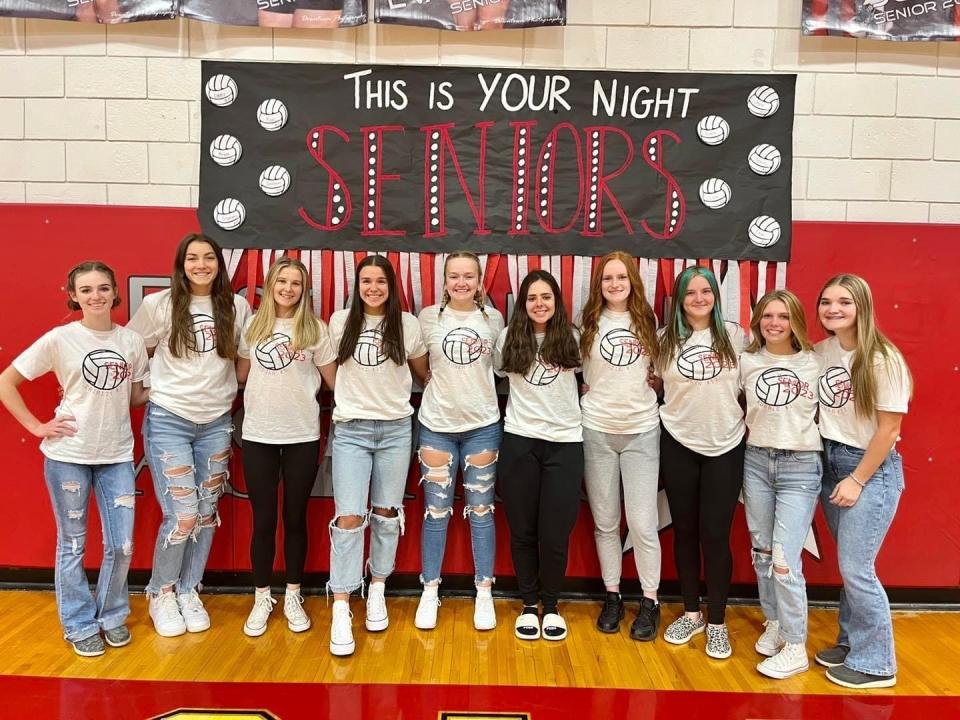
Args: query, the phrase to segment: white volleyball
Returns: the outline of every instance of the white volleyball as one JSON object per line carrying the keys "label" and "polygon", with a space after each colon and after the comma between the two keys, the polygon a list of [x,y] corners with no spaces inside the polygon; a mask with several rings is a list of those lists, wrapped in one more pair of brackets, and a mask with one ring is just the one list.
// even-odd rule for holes
{"label": "white volleyball", "polygon": [[778,93],[771,87],[764,84],[753,89],[750,93],[747,100],[747,105],[750,113],[757,117],[765,118],[771,116],[776,113],[780,105],[780,99]]}
{"label": "white volleyball", "polygon": [[284,127],[288,119],[288,112],[284,103],[278,99],[272,98],[263,101],[258,107],[257,112],[257,119],[259,124],[267,131],[277,131]]}
{"label": "white volleyball", "polygon": [[753,172],[759,175],[770,175],[776,172],[779,168],[781,164],[781,153],[775,146],[768,144],[761,144],[752,148],[749,154],[748,161],[749,166]]}
{"label": "white volleyball", "polygon": [[730,129],[729,125],[723,117],[716,115],[709,115],[702,118],[697,125],[697,133],[701,141],[708,145],[714,146],[722,143],[729,137]]}
{"label": "white volleyball", "polygon": [[213,211],[213,217],[216,224],[224,230],[231,231],[239,227],[245,221],[245,207],[240,201],[234,198],[223,198],[215,207]]}
{"label": "white volleyball", "polygon": [[773,245],[781,238],[781,228],[779,222],[772,217],[764,215],[753,218],[748,229],[749,240],[756,246],[765,248]]}
{"label": "white volleyball", "polygon": [[289,189],[291,182],[290,174],[285,167],[278,165],[272,165],[263,170],[259,177],[259,186],[262,192],[268,196],[275,197],[282,195]]}
{"label": "white volleyball", "polygon": [[699,186],[699,196],[703,204],[710,209],[719,209],[727,205],[732,196],[732,191],[728,183],[719,178],[713,177],[706,180]]}
{"label": "white volleyball", "polygon": [[210,157],[217,164],[225,167],[234,165],[238,162],[242,154],[242,145],[236,137],[228,134],[220,134],[211,143],[209,150]]}
{"label": "white volleyball", "polygon": [[211,77],[206,84],[205,89],[205,94],[208,100],[213,104],[219,107],[225,107],[230,105],[235,101],[238,94],[238,90],[236,82],[228,75],[222,74],[218,74]]}

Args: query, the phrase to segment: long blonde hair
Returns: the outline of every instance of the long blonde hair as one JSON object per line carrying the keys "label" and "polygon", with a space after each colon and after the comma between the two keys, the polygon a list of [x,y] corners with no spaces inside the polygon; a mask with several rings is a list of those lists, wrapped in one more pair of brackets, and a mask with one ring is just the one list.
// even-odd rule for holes
{"label": "long blonde hair", "polygon": [[[851,274],[838,274],[827,281],[818,293],[818,322],[819,318],[819,306],[827,289],[834,286],[840,286],[849,292],[856,308],[856,330],[857,346],[854,351],[851,374],[856,414],[862,417],[871,417],[876,413],[877,393],[877,383],[873,368],[878,355],[883,359],[887,372],[906,372],[908,385],[912,396],[913,383],[909,368],[898,348],[881,332],[876,323],[872,293],[868,284],[861,277]],[[836,334],[826,328],[820,320],[821,327],[830,335]]]}
{"label": "long blonde hair", "polygon": [[246,341],[252,347],[268,339],[272,334],[277,318],[274,297],[274,287],[281,271],[288,268],[293,268],[299,271],[302,279],[302,294],[293,314],[293,332],[289,347],[293,352],[318,344],[320,336],[320,322],[314,315],[310,306],[309,293],[308,272],[303,263],[298,260],[285,256],[278,259],[270,268],[265,279],[263,294],[260,305],[245,334]]}
{"label": "long blonde hair", "polygon": [[581,357],[588,358],[599,327],[599,319],[605,305],[602,290],[603,273],[607,264],[615,259],[621,261],[625,266],[631,290],[627,305],[631,320],[631,331],[637,335],[650,359],[655,364],[660,349],[656,334],[656,319],[652,309],[646,299],[644,287],[634,258],[625,252],[615,251],[604,256],[598,263],[591,279],[589,297],[582,311],[580,345]]}
{"label": "long blonde hair", "polygon": [[812,344],[809,340],[805,315],[802,305],[796,295],[789,291],[785,290],[774,290],[766,294],[758,301],[753,313],[750,325],[752,340],[744,351],[754,353],[760,350],[765,344],[760,328],[761,319],[766,308],[772,301],[781,301],[787,309],[790,321],[791,337],[791,344],[796,351],[808,351],[812,349]]}

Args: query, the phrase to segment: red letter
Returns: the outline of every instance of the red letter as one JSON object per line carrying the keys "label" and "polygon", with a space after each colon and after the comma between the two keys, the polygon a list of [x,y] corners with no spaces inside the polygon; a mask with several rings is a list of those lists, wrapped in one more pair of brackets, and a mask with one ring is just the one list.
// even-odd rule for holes
{"label": "red letter", "polygon": [[476,224],[474,235],[484,235],[492,233],[485,225],[485,162],[488,129],[494,125],[494,121],[485,121],[474,124],[480,130],[479,151],[479,208],[475,201],[466,181],[449,131],[456,126],[452,123],[431,125],[420,128],[425,137],[424,172],[424,237],[437,237],[446,235],[445,216],[445,157],[448,152],[468,204]]}
{"label": "red letter", "polygon": [[381,227],[382,182],[399,180],[399,174],[382,174],[383,141],[385,132],[404,132],[404,127],[393,125],[391,126],[374,126],[361,128],[364,142],[363,163],[364,191],[363,216],[361,236],[405,236],[406,230],[386,230]]}
{"label": "red letter", "polygon": [[664,159],[665,155],[664,138],[669,138],[677,143],[682,142],[677,134],[668,130],[658,130],[651,133],[644,139],[643,146],[646,151],[643,156],[645,162],[667,181],[664,215],[664,233],[659,233],[653,230],[644,218],[641,222],[641,226],[651,237],[662,240],[668,240],[677,236],[682,229],[685,219],[685,198],[679,185],[670,172],[664,169]]}
{"label": "red letter", "polygon": [[[538,121],[531,120],[520,122],[511,122],[510,126],[514,128],[513,158],[513,180],[512,205],[509,235],[528,235],[527,212],[533,185],[529,170],[531,166],[528,159],[532,157],[531,149],[533,145],[533,130]],[[518,163],[521,159],[525,160],[522,166]]]}
{"label": "red letter", "polygon": [[[536,209],[538,222],[549,234],[560,234],[569,231],[575,224],[584,205],[584,171],[581,142],[576,127],[570,123],[560,123],[552,129],[542,146],[537,165],[533,170],[537,173],[536,192]],[[560,130],[567,130],[573,138],[577,163],[577,187],[578,195],[576,208],[569,222],[561,227],[555,227],[553,220],[554,197],[555,191],[555,165],[558,149],[558,136]]]}
{"label": "red letter", "polygon": [[331,125],[320,125],[307,132],[306,141],[308,150],[315,160],[329,174],[325,220],[321,222],[312,218],[303,205],[298,211],[301,218],[314,228],[326,231],[336,231],[346,226],[349,221],[352,211],[351,197],[346,182],[324,159],[323,152],[326,131],[331,131],[341,138],[344,142],[349,142],[349,137],[340,129]]}
{"label": "red letter", "polygon": [[[602,224],[603,194],[608,197],[629,234],[633,235],[633,228],[618,199],[608,186],[608,182],[624,173],[631,163],[634,156],[634,148],[632,138],[622,129],[610,126],[585,127],[585,132],[588,142],[590,165],[590,184],[588,201],[584,221],[584,228],[580,235],[591,237],[599,237],[603,235]],[[608,174],[601,174],[604,166],[606,138],[607,133],[615,133],[623,138],[627,146],[627,157],[620,167]]]}

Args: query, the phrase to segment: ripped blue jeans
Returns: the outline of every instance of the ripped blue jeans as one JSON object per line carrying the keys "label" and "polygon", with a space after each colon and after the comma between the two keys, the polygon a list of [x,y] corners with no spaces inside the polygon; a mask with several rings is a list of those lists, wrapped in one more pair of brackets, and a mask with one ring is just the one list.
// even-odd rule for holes
{"label": "ripped blue jeans", "polygon": [[184,593],[200,586],[216,528],[219,524],[217,506],[229,476],[228,467],[231,451],[232,422],[229,412],[206,424],[197,424],[149,402],[144,417],[143,435],[145,452],[153,479],[155,493],[163,514],[156,543],[151,578],[146,590],[152,596],[164,589],[176,585],[175,592]]}
{"label": "ripped blue jeans", "polygon": [[[494,564],[496,541],[494,510],[496,467],[502,435],[502,426],[498,423],[460,433],[437,433],[421,425],[419,456],[424,502],[424,516],[421,539],[422,573],[421,582],[428,584],[439,582],[445,550],[448,526],[453,510],[457,474],[460,468],[463,474],[464,516],[469,519],[476,584],[494,581]],[[437,459],[434,453],[446,458],[446,463],[425,462],[425,454],[428,459]]]}
{"label": "ripped blue jeans", "polygon": [[[86,465],[64,462],[45,458],[44,473],[56,521],[57,533],[55,585],[58,610],[66,641],[75,642],[123,625],[130,612],[127,578],[133,550],[135,479],[133,465],[129,462],[101,465]],[[87,513],[91,491],[95,497],[103,532],[103,555],[95,597],[91,594],[83,563],[88,522]]]}

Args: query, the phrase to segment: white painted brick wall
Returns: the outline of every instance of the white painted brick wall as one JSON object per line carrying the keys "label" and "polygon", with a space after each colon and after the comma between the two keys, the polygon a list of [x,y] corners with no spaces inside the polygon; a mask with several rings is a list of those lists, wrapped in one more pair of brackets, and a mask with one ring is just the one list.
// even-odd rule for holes
{"label": "white painted brick wall", "polygon": [[341,31],[235,28],[182,20],[108,26],[0,18],[0,202],[75,202],[184,206],[196,205],[200,147],[199,76],[201,58],[288,62],[436,64],[704,72],[798,72],[793,177],[794,216],[800,220],[960,222],[960,43],[891,43],[845,38],[800,36],[799,0],[578,0],[570,3],[567,27],[456,35],[429,29],[374,25]]}

